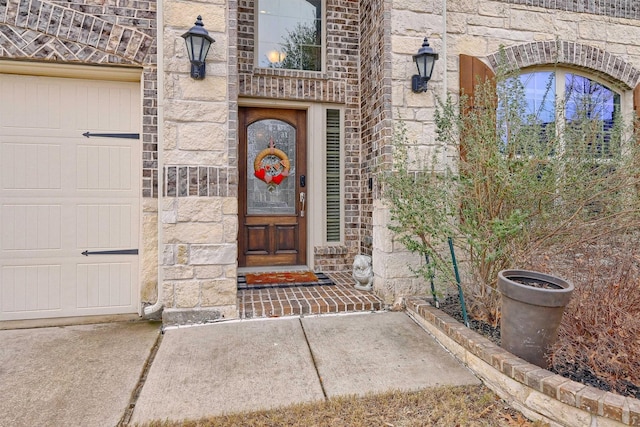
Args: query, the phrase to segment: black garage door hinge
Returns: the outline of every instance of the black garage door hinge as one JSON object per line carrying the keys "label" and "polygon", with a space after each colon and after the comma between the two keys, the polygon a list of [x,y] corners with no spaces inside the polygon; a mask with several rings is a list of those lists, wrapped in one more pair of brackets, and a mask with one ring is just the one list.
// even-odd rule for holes
{"label": "black garage door hinge", "polygon": [[87,132],[81,134],[87,138],[92,137],[117,138],[134,139],[139,139],[139,134],[137,133],[91,133],[87,131]]}
{"label": "black garage door hinge", "polygon": [[137,255],[138,253],[138,249],[126,249],[122,250],[118,250],[98,251],[92,251],[86,250],[81,254],[85,256],[94,255]]}

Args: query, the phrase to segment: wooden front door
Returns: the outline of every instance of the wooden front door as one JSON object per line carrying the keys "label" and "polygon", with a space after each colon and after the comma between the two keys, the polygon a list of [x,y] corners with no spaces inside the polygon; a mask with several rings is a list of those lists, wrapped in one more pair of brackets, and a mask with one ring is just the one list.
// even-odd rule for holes
{"label": "wooden front door", "polygon": [[239,195],[239,266],[306,265],[306,112],[301,110],[250,108],[240,108],[239,147],[240,170]]}

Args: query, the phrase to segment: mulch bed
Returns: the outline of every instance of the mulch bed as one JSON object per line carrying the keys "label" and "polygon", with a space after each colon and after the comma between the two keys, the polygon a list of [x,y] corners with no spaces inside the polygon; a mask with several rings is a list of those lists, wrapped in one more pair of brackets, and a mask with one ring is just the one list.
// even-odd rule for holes
{"label": "mulch bed", "polygon": [[[499,325],[495,327],[482,321],[476,320],[468,316],[469,324],[469,328],[492,341],[494,343],[499,346],[501,342],[500,339],[500,327]],[[464,324],[461,306],[458,297],[454,296],[449,296],[439,301],[439,309],[450,316]]]}
{"label": "mulch bed", "polygon": [[[615,390],[586,367],[576,364],[571,366],[554,366],[549,370],[552,372],[574,381],[606,391],[610,391],[615,393],[640,399],[640,387],[629,382],[623,381],[618,385]],[[500,345],[500,326],[495,327],[482,321],[475,320],[469,317],[469,328],[475,332],[487,338],[497,345]],[[457,296],[449,296],[439,301],[439,309],[464,324],[461,307]]]}

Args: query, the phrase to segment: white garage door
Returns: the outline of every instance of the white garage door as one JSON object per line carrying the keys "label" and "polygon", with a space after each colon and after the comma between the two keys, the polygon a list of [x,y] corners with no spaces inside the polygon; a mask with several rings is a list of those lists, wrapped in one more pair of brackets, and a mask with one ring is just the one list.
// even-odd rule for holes
{"label": "white garage door", "polygon": [[[140,207],[140,140],[121,136],[140,133],[140,83],[102,81],[0,74],[0,320],[6,320],[130,313],[137,312],[139,307],[138,258]],[[93,134],[113,134],[109,136],[82,136],[87,131]]]}

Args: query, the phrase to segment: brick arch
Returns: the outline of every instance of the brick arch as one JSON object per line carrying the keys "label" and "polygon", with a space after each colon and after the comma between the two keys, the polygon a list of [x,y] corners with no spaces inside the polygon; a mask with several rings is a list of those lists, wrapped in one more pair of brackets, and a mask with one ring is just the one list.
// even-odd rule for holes
{"label": "brick arch", "polygon": [[153,43],[152,37],[133,28],[110,22],[102,18],[56,4],[45,2],[20,0],[16,2],[11,2],[12,7],[7,6],[5,14],[0,13],[2,17],[0,28],[0,56],[12,58],[26,58],[91,63],[115,63],[143,65]]}
{"label": "brick arch", "polygon": [[576,42],[550,40],[529,43],[507,47],[503,51],[497,52],[487,57],[487,58],[494,71],[504,56],[509,64],[522,68],[538,65],[563,64],[590,70],[621,83],[628,89],[635,88],[640,82],[640,70],[622,58],[599,48]]}

